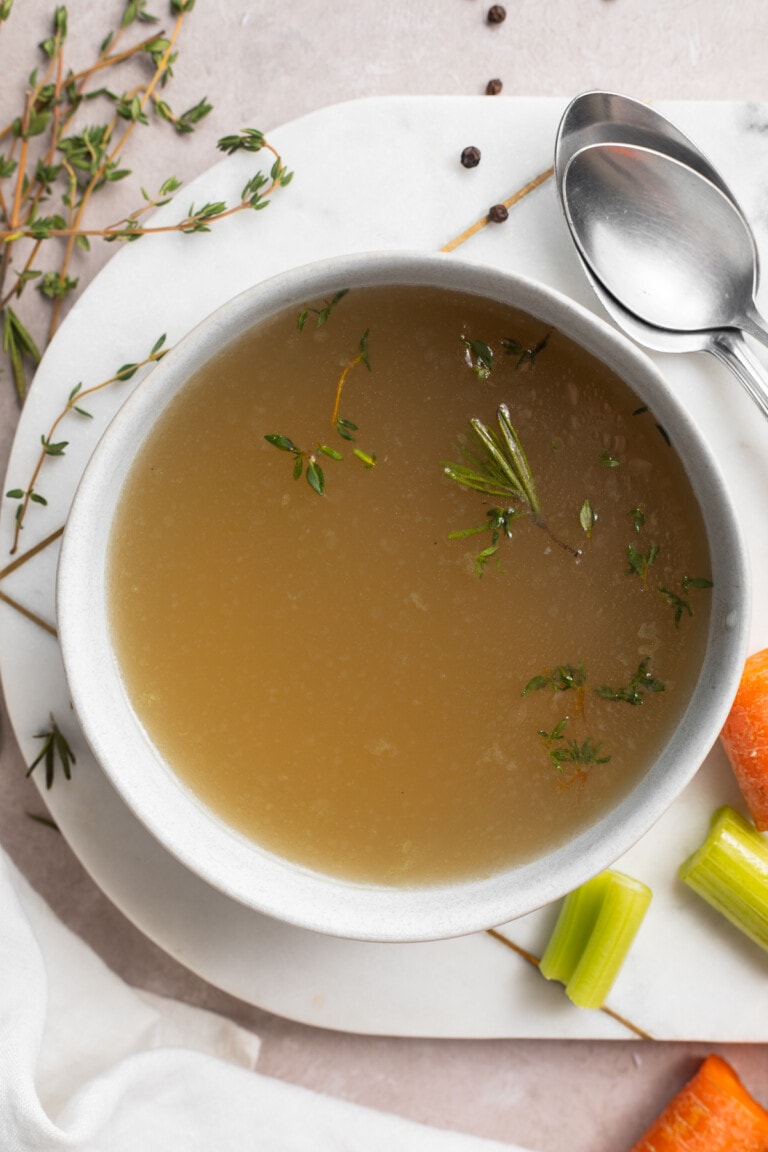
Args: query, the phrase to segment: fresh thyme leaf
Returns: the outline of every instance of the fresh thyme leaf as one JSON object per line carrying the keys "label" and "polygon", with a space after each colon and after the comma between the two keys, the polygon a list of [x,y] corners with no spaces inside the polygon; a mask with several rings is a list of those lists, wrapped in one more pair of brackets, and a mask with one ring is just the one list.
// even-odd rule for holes
{"label": "fresh thyme leaf", "polygon": [[465,358],[468,365],[480,380],[485,380],[490,376],[493,369],[494,355],[489,345],[480,340],[471,340],[465,337],[461,337],[461,342],[465,350]]}
{"label": "fresh thyme leaf", "polygon": [[693,616],[693,609],[690,602],[671,590],[659,585],[658,590],[660,593],[673,609],[675,626],[678,627],[683,615]]}
{"label": "fresh thyme leaf", "polygon": [[3,311],[3,350],[8,356],[11,364],[17,395],[21,400],[25,397],[27,388],[26,381],[25,362],[30,360],[35,367],[40,361],[41,353],[31,336],[13,309],[6,307]]}
{"label": "fresh thyme leaf", "polygon": [[611,759],[611,755],[602,755],[602,745],[589,736],[581,741],[574,738],[567,738],[563,734],[568,721],[568,716],[559,721],[550,734],[544,730],[538,730],[548,748],[549,760],[562,773],[567,765],[582,767],[608,763]]}
{"label": "fresh thyme leaf", "polygon": [[47,297],[51,299],[64,296],[76,289],[79,281],[68,276],[62,276],[56,272],[48,272],[43,275],[38,285],[38,289]]}
{"label": "fresh thyme leaf", "polygon": [[[324,301],[324,306],[319,308],[304,306],[298,314],[297,323],[298,330],[302,331],[310,314],[316,316],[316,327],[320,328],[326,324],[336,306],[348,293],[349,289],[341,289],[329,300]],[[367,342],[368,330],[360,342],[361,360],[370,368],[367,362]]]}
{"label": "fresh thyme leaf", "polygon": [[323,470],[312,457],[307,464],[306,473],[307,480],[311,488],[319,495],[323,495],[325,486],[325,479]]}
{"label": "fresh thyme leaf", "polygon": [[[489,510],[486,514],[486,523],[450,533],[447,539],[461,539],[488,531],[491,531],[491,544],[479,552],[475,558],[475,574],[479,577],[483,576],[488,560],[497,554],[498,543],[502,535],[511,538],[512,534],[511,521],[524,513],[514,508],[501,509],[497,507]],[[500,564],[496,563],[496,569],[501,572]]]}
{"label": "fresh thyme leaf", "polygon": [[63,456],[65,453],[65,449],[68,445],[68,441],[52,442],[45,436],[41,434],[41,441],[45,455],[54,456]]}
{"label": "fresh thyme leaf", "polygon": [[633,527],[636,533],[640,533],[645,524],[645,514],[643,508],[638,506],[630,510],[628,514],[632,521]]}
{"label": "fresh thyme leaf", "polygon": [[293,442],[289,437],[284,436],[277,434],[269,434],[264,436],[265,440],[280,450],[294,453],[298,453],[301,451]]}
{"label": "fresh thyme leaf", "polygon": [[239,150],[256,153],[261,150],[266,144],[264,133],[256,129],[248,128],[235,135],[226,136],[218,140],[217,148],[230,155]]}
{"label": "fresh thyme leaf", "polygon": [[545,730],[539,730],[538,734],[550,743],[561,739],[564,730],[568,722],[568,717],[566,716],[560,719],[550,733]]}
{"label": "fresh thyme leaf", "polygon": [[587,678],[583,662],[577,665],[569,664],[559,665],[550,672],[534,676],[523,688],[521,695],[526,696],[529,692],[549,688],[556,692],[585,688]]}
{"label": "fresh thyme leaf", "polygon": [[684,576],[681,582],[683,590],[687,591],[689,588],[702,589],[713,588],[713,582],[708,578]]}
{"label": "fresh thyme leaf", "polygon": [[608,451],[603,451],[600,456],[600,463],[605,467],[611,469],[620,467],[620,461]]}
{"label": "fresh thyme leaf", "polygon": [[585,498],[580,510],[579,517],[580,524],[588,538],[591,538],[593,529],[597,519],[597,516],[589,499]]}
{"label": "fresh thyme leaf", "polygon": [[598,697],[605,700],[625,702],[633,706],[642,705],[646,693],[656,694],[665,691],[664,683],[653,675],[649,667],[651,657],[645,657],[641,662],[627,685],[617,688],[605,685],[596,688],[595,693]]}
{"label": "fresh thyme leaf", "polygon": [[552,333],[548,332],[534,347],[526,347],[516,338],[503,338],[501,343],[506,355],[516,357],[515,370],[530,369],[535,368],[536,356],[545,349]]}
{"label": "fresh thyme leaf", "polygon": [[611,755],[601,755],[602,745],[588,737],[580,743],[577,739],[568,739],[563,746],[550,749],[549,754],[551,761],[559,770],[563,770],[565,765],[578,765],[586,767],[596,764],[607,764],[611,759]]}
{"label": "fresh thyme leaf", "polygon": [[336,422],[336,430],[339,436],[348,441],[354,441],[354,432],[358,431],[358,425],[339,417]]}
{"label": "fresh thyme leaf", "polygon": [[42,750],[27,770],[28,777],[42,761],[45,765],[45,775],[46,789],[50,790],[54,781],[56,759],[59,763],[66,779],[71,780],[71,768],[76,762],[76,758],[68,742],[58,726],[52,714],[50,715],[50,729],[36,735],[34,739],[43,740]]}
{"label": "fresh thyme leaf", "polygon": [[327,445],[318,445],[318,451],[327,456],[335,460],[339,461],[343,459],[343,455],[335,449]]}
{"label": "fresh thyme leaf", "polygon": [[628,566],[626,570],[627,575],[638,575],[645,582],[647,579],[649,569],[655,561],[659,553],[659,546],[652,542],[645,554],[630,544],[627,548],[627,554]]}
{"label": "fresh thyme leaf", "polygon": [[356,447],[353,451],[354,456],[360,460],[366,468],[373,468],[376,464],[376,454],[369,454]]}

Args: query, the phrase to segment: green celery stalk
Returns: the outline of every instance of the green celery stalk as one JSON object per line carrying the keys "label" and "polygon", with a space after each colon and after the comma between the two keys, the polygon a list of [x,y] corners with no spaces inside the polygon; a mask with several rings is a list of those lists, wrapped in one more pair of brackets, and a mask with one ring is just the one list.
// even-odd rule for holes
{"label": "green celery stalk", "polygon": [[566,897],[554,931],[540,962],[540,969],[546,978],[558,980],[565,984],[566,995],[579,1007],[598,1008],[603,1005],[617,977],[651,901],[652,893],[646,885],[620,872],[608,869],[572,892]]}
{"label": "green celery stalk", "polygon": [[678,874],[688,886],[762,948],[768,950],[768,842],[753,826],[733,809],[726,806],[716,812],[709,832],[703,844],[680,866]]}
{"label": "green celery stalk", "polygon": [[545,978],[567,984],[575,971],[597,921],[601,905],[609,884],[608,872],[604,872],[569,893],[565,898],[554,929],[539,963],[539,970]]}

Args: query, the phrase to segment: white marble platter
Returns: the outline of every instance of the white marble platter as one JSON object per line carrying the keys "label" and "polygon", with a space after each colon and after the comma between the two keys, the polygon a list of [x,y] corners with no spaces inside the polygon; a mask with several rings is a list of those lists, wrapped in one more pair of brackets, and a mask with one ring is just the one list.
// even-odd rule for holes
{"label": "white marble platter", "polygon": [[[658,1039],[768,1041],[768,959],[675,880],[677,866],[703,838],[713,809],[740,801],[720,748],[714,749],[683,797],[618,865],[651,885],[655,900],[608,1004],[614,1014],[577,1010],[523,959],[486,932],[452,941],[407,945],[357,943],[326,938],[261,917],[217,893],[166,854],[120,802],[86,748],[72,717],[56,640],[5,603],[0,604],[0,667],[11,720],[28,763],[40,748],[33,738],[54,712],[78,756],[73,779],[43,794],[52,814],[83,865],[119,908],[168,953],[217,986],[264,1009],[310,1024],[355,1032],[436,1037],[628,1038],[640,1030]],[[167,235],[127,246],[109,263],[77,302],[43,359],[22,417],[3,490],[26,485],[39,450],[40,439],[78,381],[86,388],[146,354],[161,331],[171,344],[225,299],[274,273],[333,253],[394,248],[438,249],[551,165],[556,128],[565,99],[450,98],[380,98],[324,109],[269,134],[296,179],[263,212],[242,214],[218,225],[208,235]],[[768,426],[723,367],[701,355],[654,357],[673,382],[721,461],[749,542],[755,593],[751,648],[768,645],[768,535],[763,528],[768,500]],[[551,179],[511,208],[508,222],[479,229],[456,250],[459,257],[512,269],[549,283],[600,313],[569,242]],[[768,252],[768,105],[668,103],[658,105],[718,163],[754,225],[760,247]],[[70,442],[64,457],[48,461],[40,486],[50,503],[32,508],[22,537],[25,550],[63,524],[80,474],[100,433],[136,382],[112,386],[91,399],[92,422],[70,416],[59,434]],[[266,162],[241,154],[219,162],[162,211],[156,221],[179,219],[192,201],[236,200],[245,181]],[[4,592],[53,625],[56,544],[2,580]],[[509,940],[539,955],[557,911],[547,907],[500,930]],[[0,557],[9,557],[15,504],[5,499],[0,520]],[[470,143],[482,149],[482,163],[472,171],[460,167],[459,154]]]}

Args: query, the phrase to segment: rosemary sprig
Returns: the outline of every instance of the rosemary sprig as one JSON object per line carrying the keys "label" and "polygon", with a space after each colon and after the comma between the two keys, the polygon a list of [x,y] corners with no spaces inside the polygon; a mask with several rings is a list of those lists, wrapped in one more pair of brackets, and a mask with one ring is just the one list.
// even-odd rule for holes
{"label": "rosemary sprig", "polygon": [[532,472],[522,444],[512,423],[508,407],[502,403],[496,412],[500,436],[475,417],[470,422],[470,426],[480,444],[480,453],[476,456],[467,453],[468,464],[443,463],[444,473],[461,486],[479,492],[484,495],[508,499],[513,505],[517,503],[536,520],[539,516],[540,506]]}
{"label": "rosemary sprig", "polygon": [[76,758],[67,740],[51,713],[49,729],[36,735],[35,739],[42,740],[43,744],[40,753],[29,767],[27,773],[28,778],[40,763],[44,761],[46,789],[50,790],[54,782],[56,762],[57,758],[65,778],[71,780],[71,768],[76,762]]}
{"label": "rosemary sprig", "polygon": [[484,531],[492,532],[492,544],[477,557],[480,576],[487,560],[495,554],[501,534],[511,537],[511,523],[515,519],[526,514],[536,526],[545,530],[558,545],[577,558],[581,552],[555,537],[541,516],[539,500],[531,467],[519,437],[512,423],[508,407],[503,403],[497,410],[498,434],[477,418],[470,420],[470,427],[480,445],[477,452],[465,452],[465,463],[442,463],[444,474],[463,487],[491,497],[502,497],[506,506],[493,507],[487,515],[487,523],[471,528],[449,533],[449,539],[456,539]]}

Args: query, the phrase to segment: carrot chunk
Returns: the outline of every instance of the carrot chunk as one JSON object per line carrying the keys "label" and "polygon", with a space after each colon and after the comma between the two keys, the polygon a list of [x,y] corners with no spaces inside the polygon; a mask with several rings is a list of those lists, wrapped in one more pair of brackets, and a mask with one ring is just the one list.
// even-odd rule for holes
{"label": "carrot chunk", "polygon": [[648,1130],[632,1148],[630,1152],[768,1152],[768,1112],[754,1100],[729,1064],[719,1056],[712,1054],[706,1058],[696,1074],[679,1092]]}
{"label": "carrot chunk", "polygon": [[721,734],[721,741],[733,769],[738,784],[756,827],[760,831],[768,831],[768,649],[763,649],[747,659],[734,702]]}

